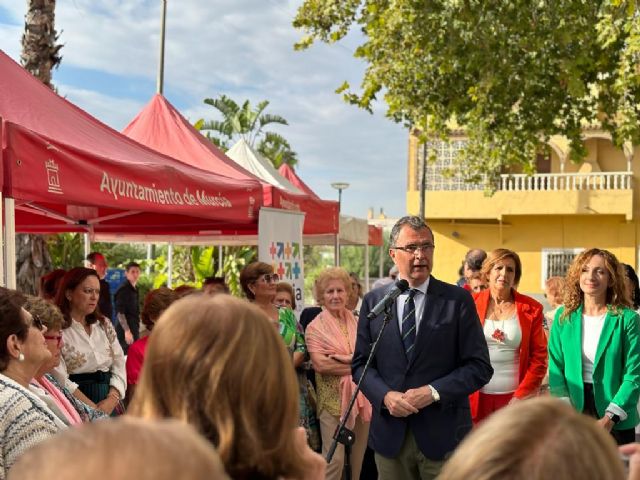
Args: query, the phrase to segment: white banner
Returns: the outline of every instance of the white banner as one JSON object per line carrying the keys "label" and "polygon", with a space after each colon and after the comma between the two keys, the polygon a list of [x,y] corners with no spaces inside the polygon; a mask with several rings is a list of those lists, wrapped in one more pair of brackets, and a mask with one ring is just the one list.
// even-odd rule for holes
{"label": "white banner", "polygon": [[304,274],[302,237],[304,218],[304,213],[293,211],[268,208],[262,207],[259,214],[258,259],[273,266],[274,270],[280,277],[281,281],[286,281],[293,286],[298,314],[304,304]]}

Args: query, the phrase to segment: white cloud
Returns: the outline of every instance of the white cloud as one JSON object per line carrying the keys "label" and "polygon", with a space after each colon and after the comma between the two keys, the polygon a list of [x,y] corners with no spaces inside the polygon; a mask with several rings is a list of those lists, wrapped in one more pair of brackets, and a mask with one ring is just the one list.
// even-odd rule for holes
{"label": "white cloud", "polygon": [[[212,2],[197,0],[168,1],[167,33],[165,65],[165,95],[192,121],[201,117],[214,118],[214,110],[201,102],[204,98],[227,94],[239,102],[247,98],[254,102],[270,99],[269,112],[279,114],[288,119],[290,126],[275,129],[287,137],[300,158],[299,174],[321,196],[335,199],[336,193],[328,184],[335,180],[347,181],[352,185],[344,195],[343,209],[348,213],[364,216],[369,206],[382,207],[394,216],[404,214],[407,146],[407,132],[385,118],[379,105],[374,116],[344,103],[334,91],[345,79],[357,88],[365,66],[351,55],[360,38],[356,32],[339,45],[315,45],[308,51],[294,52],[293,45],[303,34],[290,26],[300,0],[219,0]],[[58,90],[72,101],[120,131],[153,95],[154,91],[142,92],[145,85],[154,85],[157,69],[161,2],[154,0],[75,0],[56,4],[56,25],[64,45],[61,72],[71,67],[109,74],[109,81],[80,84],[67,77]],[[14,16],[13,25],[0,24],[0,43],[10,56],[17,58],[22,27],[15,27],[15,20],[23,17],[24,4],[13,0],[0,0],[0,7]]]}
{"label": "white cloud", "polygon": [[133,119],[132,112],[136,113],[143,108],[144,102],[126,98],[116,98],[88,89],[80,89],[64,84],[57,84],[59,94],[97,118],[104,123],[120,131],[120,127],[127,124]]}

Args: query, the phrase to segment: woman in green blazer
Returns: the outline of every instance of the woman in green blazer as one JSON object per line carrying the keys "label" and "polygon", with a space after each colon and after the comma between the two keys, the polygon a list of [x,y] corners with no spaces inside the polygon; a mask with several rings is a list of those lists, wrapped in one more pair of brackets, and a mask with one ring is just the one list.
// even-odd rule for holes
{"label": "woman in green blazer", "polygon": [[630,308],[630,302],[625,293],[623,269],[615,256],[606,250],[590,249],[577,256],[567,272],[564,306],[559,309],[551,331],[549,343],[549,375],[550,391],[553,396],[569,399],[574,408],[597,419],[599,424],[611,433],[619,445],[636,441],[634,428],[640,421],[636,407],[640,393],[640,326],[638,314]]}

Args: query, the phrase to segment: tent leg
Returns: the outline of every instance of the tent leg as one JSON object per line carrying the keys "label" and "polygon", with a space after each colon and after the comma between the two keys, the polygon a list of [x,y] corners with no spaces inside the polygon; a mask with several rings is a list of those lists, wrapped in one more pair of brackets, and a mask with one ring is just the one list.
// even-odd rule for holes
{"label": "tent leg", "polygon": [[384,277],[383,267],[384,263],[384,258],[383,254],[384,248],[384,244],[380,246],[379,251],[379,270],[378,275],[379,279]]}
{"label": "tent leg", "polygon": [[370,281],[369,274],[370,276],[369,267],[369,245],[365,244],[364,248],[365,260],[364,266],[365,284],[364,290],[366,294],[369,290]]}
{"label": "tent leg", "polygon": [[152,243],[147,243],[147,249],[146,256],[147,264],[145,270],[146,276],[150,275],[151,271],[152,248]]}
{"label": "tent leg", "polygon": [[4,241],[4,249],[5,283],[7,288],[15,289],[17,284],[16,277],[16,246],[15,217],[15,200],[12,198],[4,198],[5,218]]}
{"label": "tent leg", "polygon": [[219,271],[221,276],[224,276],[223,263],[223,246],[219,244],[218,249],[218,273]]}
{"label": "tent leg", "polygon": [[334,253],[334,264],[336,267],[340,266],[340,245],[339,234],[335,234]]}
{"label": "tent leg", "polygon": [[84,258],[86,259],[90,252],[91,244],[90,240],[89,233],[85,233],[84,236]]}
{"label": "tent leg", "polygon": [[168,246],[168,261],[167,265],[168,269],[168,273],[167,284],[168,288],[173,288],[172,283],[173,285],[173,277],[172,279],[173,273],[173,243],[169,243]]}

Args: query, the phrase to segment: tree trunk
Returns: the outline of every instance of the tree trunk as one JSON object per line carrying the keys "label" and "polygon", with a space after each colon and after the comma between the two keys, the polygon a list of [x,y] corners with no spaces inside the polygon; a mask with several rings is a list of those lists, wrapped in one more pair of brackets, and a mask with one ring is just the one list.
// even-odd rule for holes
{"label": "tree trunk", "polygon": [[[52,70],[58,66],[61,60],[59,52],[63,45],[55,45],[58,38],[55,28],[55,0],[28,0],[25,18],[25,29],[22,38],[22,45],[21,62],[24,67],[47,86],[53,89],[51,81]],[[39,279],[42,275],[52,270],[51,260],[44,237],[40,235],[33,235],[21,234],[16,236],[16,252],[17,288],[23,292],[34,295],[38,293]]]}
{"label": "tree trunk", "polygon": [[24,68],[30,72],[47,86],[53,89],[51,81],[52,70],[58,66],[61,61],[60,50],[63,45],[55,45],[58,38],[55,28],[55,0],[29,0],[27,4],[27,12],[25,16],[25,29],[22,38],[22,45],[21,62]]}

